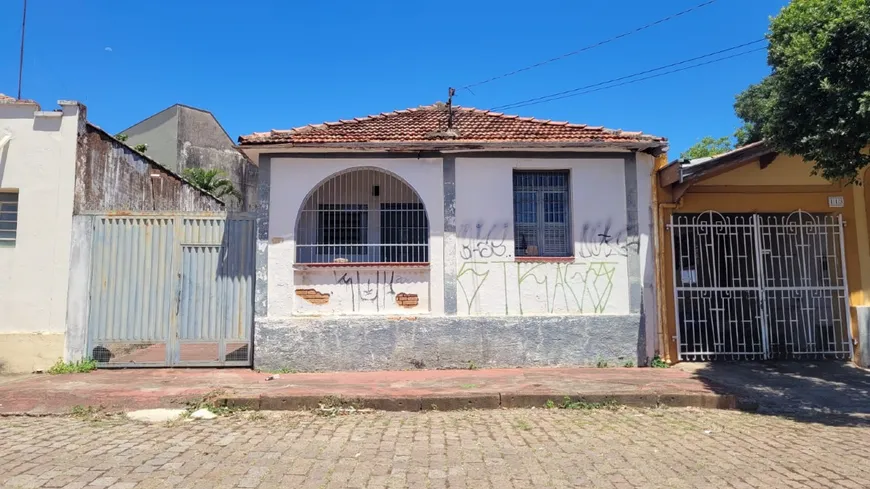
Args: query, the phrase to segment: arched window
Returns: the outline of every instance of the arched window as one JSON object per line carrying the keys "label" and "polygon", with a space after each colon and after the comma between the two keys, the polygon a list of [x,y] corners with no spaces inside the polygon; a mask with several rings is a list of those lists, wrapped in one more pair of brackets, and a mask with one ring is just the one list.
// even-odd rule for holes
{"label": "arched window", "polygon": [[427,214],[422,201],[413,188],[389,172],[375,168],[356,168],[335,174],[320,184],[306,199],[298,217],[296,229],[296,263],[428,263],[429,228]]}

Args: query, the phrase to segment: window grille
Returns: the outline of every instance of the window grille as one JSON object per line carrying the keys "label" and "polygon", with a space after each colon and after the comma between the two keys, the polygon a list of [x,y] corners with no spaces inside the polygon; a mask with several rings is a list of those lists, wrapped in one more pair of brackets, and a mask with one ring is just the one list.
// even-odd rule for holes
{"label": "window grille", "polygon": [[14,247],[16,242],[17,234],[18,202],[18,192],[0,191],[0,248],[7,247]]}
{"label": "window grille", "polygon": [[514,171],[513,180],[514,206],[514,232],[515,256],[529,256],[562,257],[572,255],[569,228],[569,171]]}
{"label": "window grille", "polygon": [[379,169],[363,168],[342,172],[322,183],[306,200],[300,213],[296,234],[296,247],[297,263],[310,264],[329,263],[428,263],[429,226],[425,208],[417,193],[409,186],[391,174]]}

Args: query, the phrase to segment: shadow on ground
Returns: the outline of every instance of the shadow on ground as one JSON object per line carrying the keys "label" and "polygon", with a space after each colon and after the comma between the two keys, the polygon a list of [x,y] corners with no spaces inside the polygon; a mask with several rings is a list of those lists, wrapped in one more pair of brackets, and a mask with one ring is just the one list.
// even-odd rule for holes
{"label": "shadow on ground", "polygon": [[720,362],[679,364],[677,368],[690,372],[715,392],[736,394],[740,399],[758,403],[758,413],[787,417],[800,421],[838,426],[870,426],[870,370],[862,369],[846,362],[822,361],[814,363],[796,362],[754,362],[740,363]]}

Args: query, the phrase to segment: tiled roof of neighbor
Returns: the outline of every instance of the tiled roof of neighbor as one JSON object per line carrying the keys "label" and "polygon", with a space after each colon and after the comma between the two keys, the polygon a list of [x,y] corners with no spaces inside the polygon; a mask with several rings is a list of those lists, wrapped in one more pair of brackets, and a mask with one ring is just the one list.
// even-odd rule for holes
{"label": "tiled roof of neighbor", "polygon": [[13,97],[8,96],[0,92],[0,104],[16,104],[39,105],[35,101],[31,100],[19,100]]}
{"label": "tiled roof of neighbor", "polygon": [[309,144],[446,141],[457,142],[522,142],[585,143],[645,143],[649,146],[665,146],[667,139],[636,132],[622,131],[565,122],[556,122],[477,109],[454,106],[453,132],[447,128],[448,112],[445,104],[439,103],[433,105],[396,111],[347,120],[310,125],[292,129],[261,132],[239,137],[239,142],[242,146],[268,144]]}

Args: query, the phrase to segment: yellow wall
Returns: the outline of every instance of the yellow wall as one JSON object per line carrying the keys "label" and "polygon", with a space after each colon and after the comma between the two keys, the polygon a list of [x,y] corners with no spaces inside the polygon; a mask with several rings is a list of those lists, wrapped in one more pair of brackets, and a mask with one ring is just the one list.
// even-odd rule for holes
{"label": "yellow wall", "polygon": [[[756,161],[692,186],[675,205],[659,205],[660,238],[659,249],[664,293],[659,295],[663,313],[661,355],[668,361],[677,362],[676,329],[673,268],[670,231],[666,227],[674,213],[692,213],[713,210],[724,213],[776,213],[791,212],[799,209],[810,212],[842,214],[844,222],[844,245],[854,338],[857,334],[857,318],[854,306],[866,304],[865,297],[870,298],[863,290],[870,285],[870,243],[868,239],[868,212],[867,205],[870,201],[870,189],[831,183],[818,177],[809,175],[810,166],[789,157],[779,156],[763,171]],[[833,196],[843,197],[845,204],[843,208],[830,208],[828,198]],[[668,190],[659,188],[659,202],[668,202],[670,195]],[[795,171],[795,164],[805,165],[806,172]]]}
{"label": "yellow wall", "polygon": [[64,353],[64,333],[55,334],[23,333],[21,334],[0,334],[0,374],[17,373],[29,373],[37,371],[47,371]]}
{"label": "yellow wall", "polygon": [[708,186],[731,185],[737,186],[752,185],[770,185],[774,186],[791,185],[830,185],[829,181],[818,175],[811,175],[812,165],[805,162],[799,157],[792,157],[781,155],[776,158],[773,163],[762,171],[757,160],[723,174],[711,178],[698,183],[697,186]]}

